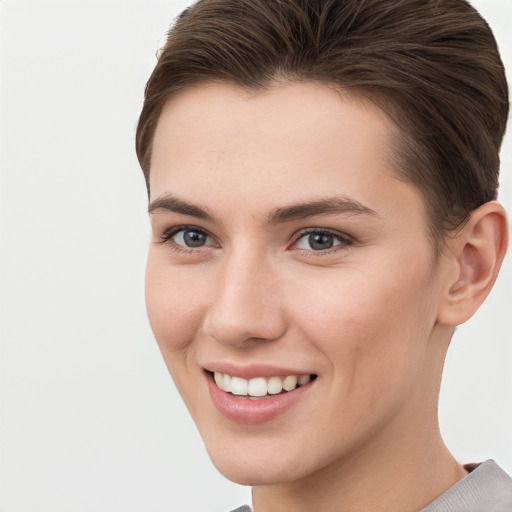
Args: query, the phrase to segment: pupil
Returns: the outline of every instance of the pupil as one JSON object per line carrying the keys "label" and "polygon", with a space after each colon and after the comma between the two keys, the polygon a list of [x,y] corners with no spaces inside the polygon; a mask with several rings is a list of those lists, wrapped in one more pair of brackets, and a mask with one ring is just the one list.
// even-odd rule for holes
{"label": "pupil", "polygon": [[317,233],[309,235],[309,243],[312,249],[319,250],[330,249],[333,245],[333,236],[328,234],[323,234]]}
{"label": "pupil", "polygon": [[187,246],[192,247],[199,247],[203,245],[206,241],[206,236],[202,233],[194,231],[185,231],[184,236],[184,241]]}

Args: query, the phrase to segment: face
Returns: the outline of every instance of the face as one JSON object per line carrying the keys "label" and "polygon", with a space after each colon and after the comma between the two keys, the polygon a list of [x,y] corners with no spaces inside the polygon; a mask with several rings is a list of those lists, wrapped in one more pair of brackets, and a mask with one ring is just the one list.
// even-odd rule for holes
{"label": "face", "polygon": [[383,446],[402,434],[405,424],[410,431],[434,395],[432,342],[441,287],[437,272],[433,272],[431,247],[422,197],[415,187],[396,178],[390,166],[388,147],[393,127],[386,115],[372,104],[311,83],[287,83],[256,94],[223,84],[205,85],[174,97],[163,110],[155,135],[150,179],[152,236],[147,267],[146,296],[149,319],[166,364],[202,436],[213,462],[229,479],[246,484],[276,483],[296,480]]}

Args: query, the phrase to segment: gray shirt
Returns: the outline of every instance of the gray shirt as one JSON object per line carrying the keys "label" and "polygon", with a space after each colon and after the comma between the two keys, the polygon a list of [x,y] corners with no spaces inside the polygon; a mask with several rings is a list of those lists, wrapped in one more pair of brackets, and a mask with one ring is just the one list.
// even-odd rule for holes
{"label": "gray shirt", "polygon": [[464,466],[470,473],[420,512],[512,512],[512,480],[492,459],[481,464]]}
{"label": "gray shirt", "polygon": [[[472,464],[464,467],[471,472],[420,512],[512,512],[512,480],[492,459],[480,464]],[[231,512],[252,512],[251,508],[246,505]]]}

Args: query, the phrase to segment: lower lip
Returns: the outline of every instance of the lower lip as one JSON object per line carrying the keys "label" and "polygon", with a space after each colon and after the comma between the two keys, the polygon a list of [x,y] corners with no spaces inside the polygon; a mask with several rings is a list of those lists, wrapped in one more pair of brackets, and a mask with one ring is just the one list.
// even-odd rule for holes
{"label": "lower lip", "polygon": [[244,424],[252,425],[267,422],[272,420],[284,412],[295,404],[308,393],[311,387],[316,380],[311,381],[307,384],[299,387],[294,390],[260,399],[256,400],[249,399],[230,394],[219,389],[213,380],[210,374],[207,374],[208,387],[210,395],[215,406],[225,417],[234,422]]}

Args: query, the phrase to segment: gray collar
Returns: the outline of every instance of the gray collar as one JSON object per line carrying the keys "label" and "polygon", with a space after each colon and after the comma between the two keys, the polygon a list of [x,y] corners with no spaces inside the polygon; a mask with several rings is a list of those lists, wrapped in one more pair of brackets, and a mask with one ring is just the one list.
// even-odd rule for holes
{"label": "gray collar", "polygon": [[492,459],[481,464],[465,466],[468,470],[472,470],[469,474],[420,512],[512,512],[512,480]]}
{"label": "gray collar", "polygon": [[[512,512],[512,480],[492,459],[480,464],[471,464],[464,466],[470,473],[420,512]],[[231,512],[252,512],[251,508],[246,505]]]}

